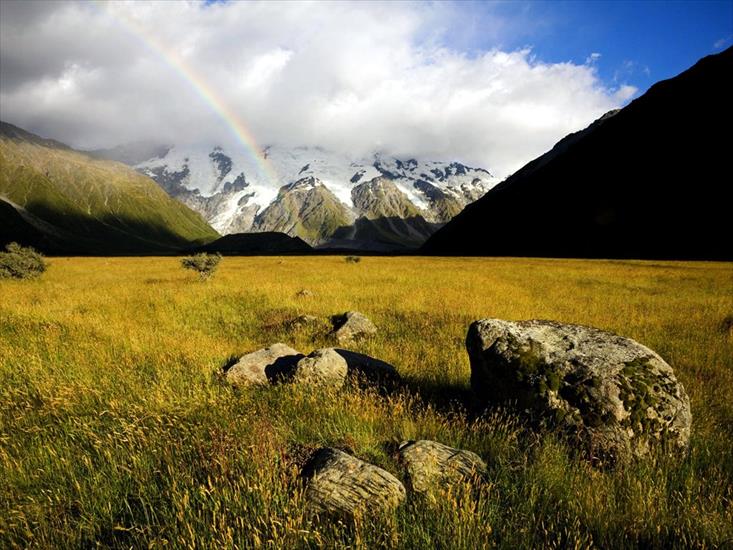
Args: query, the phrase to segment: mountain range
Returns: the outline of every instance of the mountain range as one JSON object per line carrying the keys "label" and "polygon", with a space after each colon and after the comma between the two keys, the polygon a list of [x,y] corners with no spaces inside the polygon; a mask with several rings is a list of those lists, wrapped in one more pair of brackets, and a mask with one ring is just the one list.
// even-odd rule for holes
{"label": "mountain range", "polygon": [[[708,56],[678,76],[658,83],[623,109],[608,113],[583,130],[570,135],[501,183],[489,171],[457,163],[394,158],[377,153],[358,160],[316,147],[285,148],[273,146],[263,150],[264,163],[246,151],[208,144],[185,147],[143,143],[84,153],[57,141],[46,139],[7,123],[0,123],[0,244],[14,240],[56,253],[170,253],[198,249],[221,250],[226,253],[275,252],[306,253],[310,247],[398,252],[418,249],[428,255],[521,255],[525,256],[731,259],[731,180],[729,172],[733,54],[733,47],[719,54]],[[243,237],[240,233],[260,233],[256,238]]]}
{"label": "mountain range", "polygon": [[543,155],[526,165],[464,210],[427,240],[421,251],[426,254],[447,255],[519,255],[523,256],[700,259],[733,259],[732,229],[733,197],[730,169],[731,145],[730,133],[733,126],[733,47],[719,54],[708,56],[680,75],[652,86],[649,91],[620,110],[611,112],[581,131],[566,137]]}
{"label": "mountain range", "polygon": [[162,146],[151,144],[133,144],[113,149],[92,151],[92,155],[129,163],[137,170],[153,179],[171,195],[201,214],[219,233],[226,234],[248,232],[282,232],[302,239],[313,246],[376,250],[414,249],[468,204],[481,196],[499,181],[488,170],[470,167],[458,162],[421,161],[414,159],[400,159],[379,154],[356,159],[317,147],[285,148],[271,145],[263,151],[264,163],[258,164],[246,149],[225,149],[219,145],[206,144],[194,146]]}

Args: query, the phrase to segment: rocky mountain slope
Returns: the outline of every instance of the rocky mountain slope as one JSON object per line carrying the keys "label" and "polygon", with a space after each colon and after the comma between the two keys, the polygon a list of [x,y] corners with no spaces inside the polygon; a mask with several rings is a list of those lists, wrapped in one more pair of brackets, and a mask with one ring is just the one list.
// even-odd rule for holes
{"label": "rocky mountain slope", "polygon": [[307,242],[318,243],[323,240],[324,236],[332,235],[338,228],[350,225],[354,219],[351,212],[323,183],[312,176],[308,176],[281,188],[276,199],[257,216],[252,227],[253,231],[276,231],[300,237]]}
{"label": "rocky mountain slope", "polygon": [[552,150],[525,166],[450,221],[424,244],[423,252],[442,255],[491,255],[732,259],[731,224],[730,129],[733,125],[732,49],[705,58],[677,77],[657,83],[648,92],[621,110],[607,114],[587,128],[560,141]]}
{"label": "rocky mountain slope", "polygon": [[95,159],[61,143],[39,137],[8,123],[0,122],[0,245],[13,241],[35,246],[47,252],[102,254],[115,253],[146,253],[169,252],[214,240],[219,236],[202,217],[168,195],[151,179],[120,163]]}
{"label": "rocky mountain slope", "polygon": [[134,167],[153,179],[171,195],[200,213],[222,234],[255,231],[282,231],[301,238],[312,245],[385,250],[419,246],[429,235],[498,182],[487,170],[469,167],[457,162],[450,163],[395,159],[376,154],[368,158],[354,159],[315,147],[286,148],[270,146],[264,152],[266,168],[256,164],[249,152],[203,145],[196,147],[172,147]]}

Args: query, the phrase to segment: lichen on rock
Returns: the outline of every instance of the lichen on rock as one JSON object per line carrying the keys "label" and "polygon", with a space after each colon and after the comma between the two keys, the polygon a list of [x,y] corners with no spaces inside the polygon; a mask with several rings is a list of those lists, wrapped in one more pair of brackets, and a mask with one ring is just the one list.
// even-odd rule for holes
{"label": "lichen on rock", "polygon": [[561,429],[594,459],[609,462],[646,454],[653,446],[663,445],[672,452],[684,450],[688,445],[691,421],[689,398],[668,364],[652,350],[633,340],[594,328],[547,321],[510,322],[497,319],[485,319],[474,322],[469,329],[466,343],[471,363],[471,386],[478,398],[485,403],[514,403],[537,419],[550,423]]}

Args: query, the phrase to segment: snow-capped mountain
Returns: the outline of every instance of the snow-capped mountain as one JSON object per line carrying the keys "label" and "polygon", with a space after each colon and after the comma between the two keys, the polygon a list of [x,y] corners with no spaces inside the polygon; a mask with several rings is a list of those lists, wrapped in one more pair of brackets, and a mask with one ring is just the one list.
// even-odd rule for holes
{"label": "snow-capped mountain", "polygon": [[498,179],[485,169],[468,167],[458,162],[441,162],[412,159],[403,160],[379,154],[357,159],[315,147],[286,148],[273,146],[265,149],[259,162],[247,152],[208,146],[182,148],[173,146],[159,156],[137,164],[136,168],[153,179],[170,194],[200,213],[222,234],[252,231],[281,231],[301,238],[314,245],[341,246],[384,249],[418,246],[435,230],[498,183]]}

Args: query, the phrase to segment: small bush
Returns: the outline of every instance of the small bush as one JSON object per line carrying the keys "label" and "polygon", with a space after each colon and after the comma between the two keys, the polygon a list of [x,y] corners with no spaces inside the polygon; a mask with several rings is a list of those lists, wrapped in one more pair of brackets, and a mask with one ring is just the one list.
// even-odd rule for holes
{"label": "small bush", "polygon": [[6,252],[0,252],[0,279],[6,279],[10,278],[19,279],[29,279],[38,277],[46,270],[47,266],[45,259],[41,254],[31,247],[24,247],[14,242],[6,245]]}
{"label": "small bush", "polygon": [[359,256],[355,256],[351,255],[353,256],[347,256],[345,257],[345,261],[348,263],[358,263],[361,261],[361,257]]}
{"label": "small bush", "polygon": [[199,253],[194,255],[186,257],[181,260],[181,264],[185,269],[189,269],[197,272],[201,280],[207,280],[212,276],[221,260],[221,254],[217,254]]}

